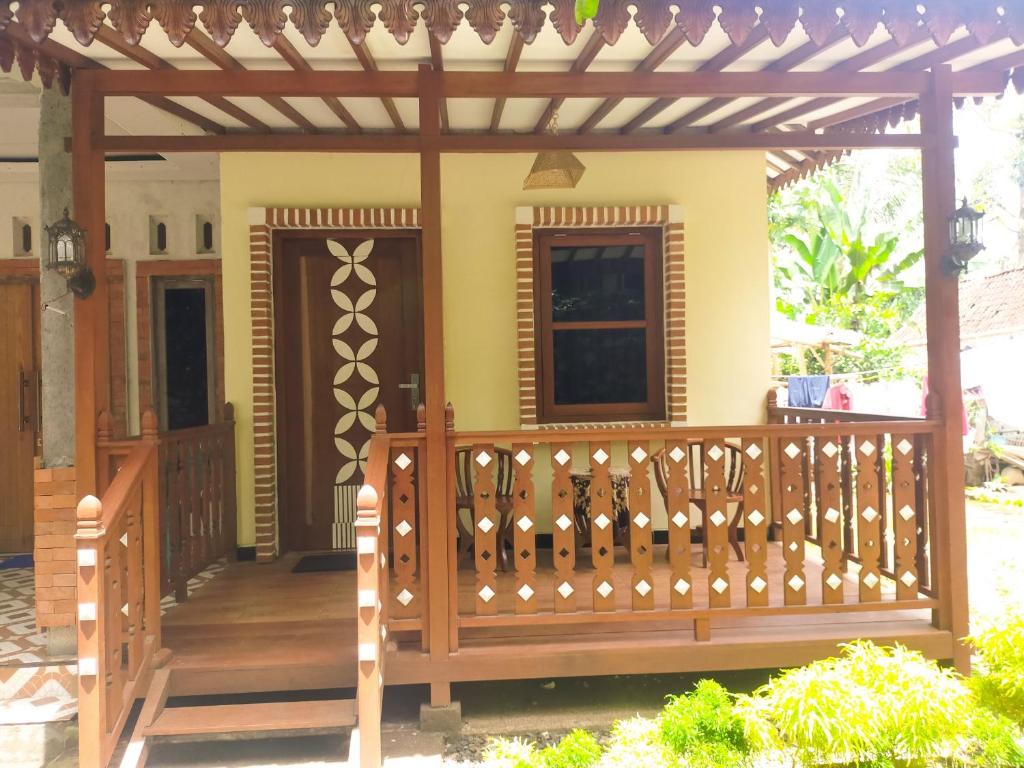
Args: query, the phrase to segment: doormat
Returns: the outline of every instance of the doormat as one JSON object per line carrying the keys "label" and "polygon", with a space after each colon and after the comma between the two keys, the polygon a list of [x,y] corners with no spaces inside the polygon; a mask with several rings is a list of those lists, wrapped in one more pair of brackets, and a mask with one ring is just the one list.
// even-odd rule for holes
{"label": "doormat", "polygon": [[32,554],[20,554],[12,556],[4,556],[0,555],[0,570],[14,569],[19,568],[32,568],[34,564]]}
{"label": "doormat", "polygon": [[292,573],[305,573],[356,570],[356,554],[353,550],[335,553],[303,556],[293,568]]}

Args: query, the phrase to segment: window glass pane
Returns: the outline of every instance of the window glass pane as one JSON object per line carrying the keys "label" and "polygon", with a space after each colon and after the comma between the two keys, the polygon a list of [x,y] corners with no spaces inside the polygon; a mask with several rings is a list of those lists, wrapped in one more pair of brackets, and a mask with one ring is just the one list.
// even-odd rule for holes
{"label": "window glass pane", "polygon": [[645,329],[611,329],[607,330],[563,330],[554,332],[554,400],[557,405],[615,403],[643,403],[647,401],[646,334]]}
{"label": "window glass pane", "polygon": [[551,249],[552,318],[555,322],[568,321],[598,321],[641,320],[645,318],[644,293],[644,247],[640,245],[611,245],[607,246],[558,246]]}

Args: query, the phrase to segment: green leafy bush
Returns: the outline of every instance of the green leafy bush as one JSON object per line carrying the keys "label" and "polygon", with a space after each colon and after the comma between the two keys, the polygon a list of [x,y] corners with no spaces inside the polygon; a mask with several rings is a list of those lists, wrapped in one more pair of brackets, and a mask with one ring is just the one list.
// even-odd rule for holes
{"label": "green leafy bush", "polygon": [[680,761],[669,747],[662,742],[659,721],[640,717],[619,721],[615,724],[606,750],[599,763],[597,768],[678,768]]}
{"label": "green leafy bush", "polygon": [[978,768],[1019,768],[1024,765],[1024,748],[1021,744],[1022,735],[1018,726],[1009,718],[995,713],[983,707],[979,707],[970,721],[970,739],[965,750],[967,763]]}
{"label": "green leafy bush", "polygon": [[805,765],[849,763],[882,767],[920,764],[954,754],[964,742],[975,704],[969,688],[954,671],[948,670],[903,647],[883,648],[868,642],[858,642],[845,646],[842,655],[784,672],[738,704],[738,711],[747,723],[746,733],[760,748],[784,747],[792,750],[798,761]]}
{"label": "green leafy bush", "polygon": [[970,639],[979,656],[979,668],[972,681],[981,703],[996,712],[1004,715],[1019,723],[1024,723],[1024,613],[1016,612],[1002,618],[998,624],[993,624],[983,629]]}
{"label": "green leafy bush", "polygon": [[533,743],[517,738],[498,738],[492,740],[482,755],[484,762],[491,768],[537,768],[537,750]]}
{"label": "green leafy bush", "polygon": [[543,768],[590,768],[596,764],[601,757],[602,749],[596,738],[592,734],[580,729],[576,729],[568,734],[555,746],[545,748],[538,753],[538,767]]}
{"label": "green leafy bush", "polygon": [[737,766],[744,762],[749,752],[742,718],[734,711],[733,698],[725,688],[714,680],[700,680],[692,693],[670,698],[660,717],[660,732],[662,741],[691,766]]}

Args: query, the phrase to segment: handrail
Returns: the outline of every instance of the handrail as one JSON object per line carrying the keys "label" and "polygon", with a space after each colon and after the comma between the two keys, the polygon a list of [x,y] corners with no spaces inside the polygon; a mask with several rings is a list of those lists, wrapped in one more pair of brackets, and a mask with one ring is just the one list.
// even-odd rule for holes
{"label": "handrail", "polygon": [[924,417],[916,417],[880,414],[867,412],[836,410],[820,408],[782,406],[775,406],[769,405],[768,410],[769,422],[774,417],[785,417],[789,416],[806,418],[819,421],[842,423],[873,422],[915,422],[924,421]]}

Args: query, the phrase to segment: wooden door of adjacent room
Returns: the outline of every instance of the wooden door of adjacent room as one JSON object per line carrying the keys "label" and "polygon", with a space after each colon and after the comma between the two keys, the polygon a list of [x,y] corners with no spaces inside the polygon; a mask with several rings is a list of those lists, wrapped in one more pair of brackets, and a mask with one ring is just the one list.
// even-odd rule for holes
{"label": "wooden door of adjacent room", "polygon": [[423,348],[419,234],[411,231],[311,231],[277,233],[274,245],[274,287],[279,498],[284,546],[295,551],[353,550],[356,493],[361,485],[376,406],[381,402],[387,410],[389,431],[415,431],[415,405],[423,399]]}
{"label": "wooden door of adjacent room", "polygon": [[38,310],[37,285],[26,280],[0,281],[0,447],[0,553],[31,552],[33,545],[33,461],[35,453],[37,422],[35,405],[38,389],[35,360]]}

